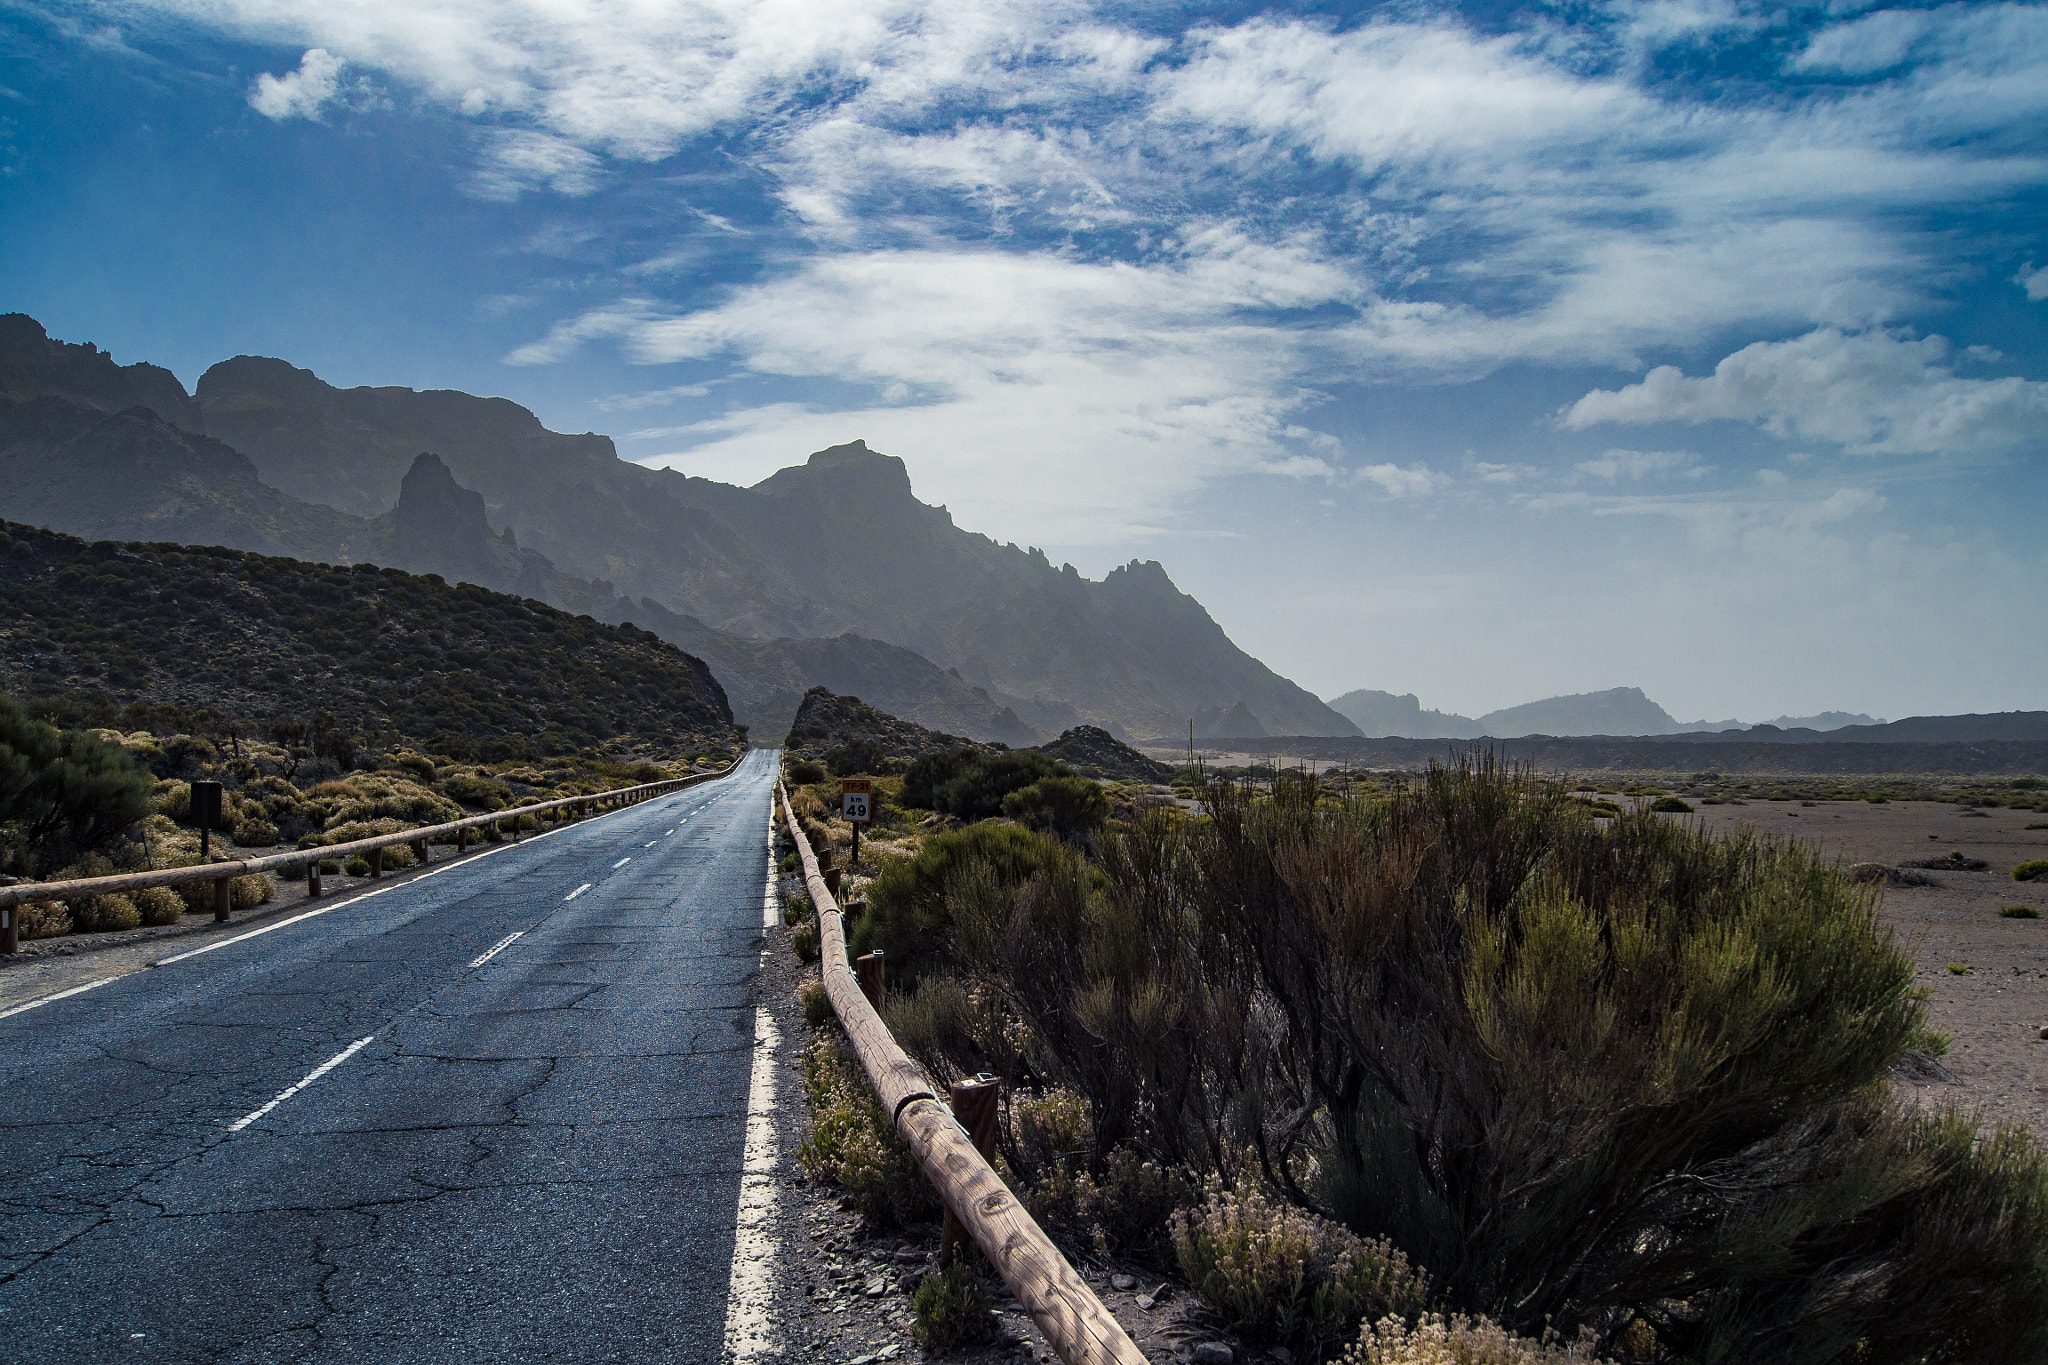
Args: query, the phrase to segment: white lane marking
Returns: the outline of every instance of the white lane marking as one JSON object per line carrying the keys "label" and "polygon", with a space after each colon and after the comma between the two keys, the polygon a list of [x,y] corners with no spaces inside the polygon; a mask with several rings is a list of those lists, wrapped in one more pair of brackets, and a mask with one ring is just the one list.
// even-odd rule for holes
{"label": "white lane marking", "polygon": [[632,854],[619,860],[612,865],[612,869],[616,870],[632,860]]}
{"label": "white lane marking", "polygon": [[506,936],[488,950],[469,963],[469,968],[477,968],[482,966],[516,940],[523,935],[524,931],[515,931]]}
{"label": "white lane marking", "polygon": [[776,1080],[775,1059],[781,1039],[769,1010],[757,1006],[755,1047],[752,1062],[742,1181],[738,1202],[723,1359],[738,1365],[774,1351],[775,1337],[770,1311],[775,1302],[770,1272],[776,1256],[771,1220],[777,1200]]}
{"label": "white lane marking", "polygon": [[[160,959],[151,965],[161,967],[252,939],[340,908],[338,904],[310,911],[278,921],[269,925],[203,947]],[[375,895],[394,888],[388,887],[367,894]],[[357,896],[351,900],[364,899],[368,896]]]}
{"label": "white lane marking", "polygon": [[569,893],[564,899],[564,903],[572,901],[582,894],[590,889],[592,884],[586,882],[580,885]]}
{"label": "white lane marking", "polygon": [[642,848],[651,848],[660,840],[656,839],[657,840],[651,840],[644,844]]}
{"label": "white lane marking", "polygon": [[43,996],[0,1012],[0,1019],[11,1017],[52,1002],[84,993],[134,973],[130,972],[104,978]]}
{"label": "white lane marking", "polygon": [[673,827],[666,831],[663,837],[666,837],[673,834],[676,830]]}
{"label": "white lane marking", "polygon": [[259,1119],[339,1065],[375,1039],[373,1034],[358,1040],[314,1069],[298,1082],[287,1088],[265,1104],[227,1127],[228,1133],[238,1132]]}

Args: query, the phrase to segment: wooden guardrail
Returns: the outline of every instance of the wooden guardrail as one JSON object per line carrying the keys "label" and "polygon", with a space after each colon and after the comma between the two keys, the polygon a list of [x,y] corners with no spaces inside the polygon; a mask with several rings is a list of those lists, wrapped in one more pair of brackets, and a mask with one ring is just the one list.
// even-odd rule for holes
{"label": "wooden guardrail", "polygon": [[777,792],[819,919],[823,980],[828,997],[883,1106],[948,1209],[970,1235],[1067,1365],[1145,1365],[1144,1355],[991,1168],[919,1067],[897,1044],[861,988],[847,958],[841,912],[779,781]]}
{"label": "wooden guardrail", "polygon": [[57,882],[21,883],[0,889],[0,954],[18,950],[17,906],[121,893],[152,887],[213,882],[216,920],[226,920],[233,878],[267,872],[307,873],[309,897],[321,894],[319,863],[366,854],[373,876],[380,875],[382,849],[408,843],[423,863],[432,841],[450,833],[456,835],[458,851],[466,847],[468,831],[511,823],[510,836],[516,842],[521,818],[562,812],[573,808],[575,818],[636,802],[730,775],[741,761],[737,759],[722,770],[669,779],[577,797],[560,798],[503,811],[351,841],[250,858]]}

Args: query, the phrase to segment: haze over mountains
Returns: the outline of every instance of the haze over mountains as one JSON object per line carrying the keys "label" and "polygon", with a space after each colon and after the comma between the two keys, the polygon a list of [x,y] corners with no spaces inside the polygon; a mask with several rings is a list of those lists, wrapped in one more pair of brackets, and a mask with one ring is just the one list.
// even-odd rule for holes
{"label": "haze over mountains", "polygon": [[[1534,735],[1565,736],[1645,736],[1718,732],[1749,727],[1739,720],[1680,722],[1636,687],[1621,687],[1603,691],[1554,697],[1490,712],[1476,718],[1422,708],[1416,695],[1358,689],[1330,701],[1368,737],[1475,739],[1483,737],[1513,738]],[[1863,714],[1831,711],[1803,717],[1781,716],[1763,724],[1782,730],[1832,731],[1851,726],[1880,725],[1884,722]]]}
{"label": "haze over mountains", "polygon": [[607,622],[631,621],[705,659],[724,683],[739,719],[779,734],[809,685],[822,683],[938,729],[1016,744],[1091,722],[1127,738],[1251,724],[1276,734],[1352,735],[1356,727],[1321,701],[1237,648],[1197,601],[1178,591],[1159,563],[1133,561],[1095,582],[1042,554],[956,528],[946,510],[916,501],[904,462],[849,441],[745,489],[620,461],[608,437],[548,432],[529,411],[506,400],[394,388],[338,389],[282,361],[242,356],[212,367],[190,395],[166,369],[118,364],[94,347],[53,342],[32,318],[0,317],[0,514],[89,537],[209,543],[332,563],[377,562],[518,593]]}

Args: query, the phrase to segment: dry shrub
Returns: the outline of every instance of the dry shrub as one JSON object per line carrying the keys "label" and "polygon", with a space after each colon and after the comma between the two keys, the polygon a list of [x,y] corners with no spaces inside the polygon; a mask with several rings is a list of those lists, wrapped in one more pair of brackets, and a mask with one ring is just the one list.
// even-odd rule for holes
{"label": "dry shrub", "polygon": [[798,991],[798,996],[807,1024],[813,1027],[822,1026],[835,1015],[826,988],[821,980],[812,979],[805,981]]}
{"label": "dry shrub", "polygon": [[272,877],[264,873],[235,877],[230,884],[231,905],[235,909],[250,909],[269,902],[276,895],[276,883]]}
{"label": "dry shrub", "polygon": [[1086,1236],[1098,1251],[1156,1259],[1167,1250],[1172,1217],[1195,1201],[1200,1191],[1192,1180],[1124,1148],[1108,1154],[1099,1177],[1091,1173],[1086,1161],[1073,1161],[1050,1167],[1031,1188],[1026,1203],[1036,1218]]}
{"label": "dry shrub", "polygon": [[1489,1318],[1446,1317],[1431,1313],[1412,1323],[1405,1317],[1389,1316],[1367,1327],[1338,1360],[1338,1365],[1599,1365],[1589,1340],[1566,1343],[1552,1334],[1542,1341],[1516,1336]]}
{"label": "dry shrub", "polygon": [[73,924],[72,917],[63,902],[35,902],[16,906],[18,938],[23,941],[67,935],[72,932]]}
{"label": "dry shrub", "polygon": [[142,923],[140,912],[128,896],[119,893],[73,898],[65,902],[74,932],[100,932],[133,929]]}
{"label": "dry shrub", "polygon": [[172,888],[165,886],[152,886],[135,893],[133,899],[144,925],[163,926],[177,923],[185,910],[185,901]]}
{"label": "dry shrub", "polygon": [[821,931],[815,917],[796,924],[791,936],[791,948],[800,961],[808,963],[816,960],[820,957]]}
{"label": "dry shrub", "polygon": [[279,830],[265,818],[245,818],[233,828],[233,842],[242,847],[268,847],[279,842]]}
{"label": "dry shrub", "polygon": [[978,1343],[994,1333],[993,1297],[980,1277],[963,1260],[922,1278],[914,1294],[912,1336],[927,1351],[937,1353]]}
{"label": "dry shrub", "polygon": [[829,1034],[815,1039],[806,1050],[804,1084],[811,1115],[811,1133],[798,1145],[797,1160],[813,1178],[837,1184],[845,1190],[854,1207],[874,1222],[889,1224],[909,1223],[937,1212],[940,1203],[901,1138],[893,1131],[856,1060],[838,1037]]}
{"label": "dry shrub", "polygon": [[1366,1242],[1342,1226],[1264,1196],[1254,1188],[1228,1193],[1213,1178],[1206,1186],[1203,1207],[1174,1213],[1170,1229],[1178,1261],[1194,1290],[1256,1340],[1314,1354],[1355,1331],[1361,1322],[1420,1313],[1427,1301],[1427,1277],[1385,1239]]}

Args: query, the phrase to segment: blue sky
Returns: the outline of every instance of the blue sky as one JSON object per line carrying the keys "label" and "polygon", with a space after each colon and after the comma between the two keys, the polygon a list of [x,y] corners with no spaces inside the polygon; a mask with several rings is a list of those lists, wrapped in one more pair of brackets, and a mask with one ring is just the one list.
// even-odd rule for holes
{"label": "blue sky", "polygon": [[1558,692],[1638,684],[1686,720],[1845,708],[1883,715],[2048,706],[2048,6],[1766,7],[1707,0],[1541,6],[1273,6],[528,0],[214,0],[113,4],[0,1],[0,306],[185,378],[234,353],[279,354],[336,382],[445,386],[514,397],[558,429],[608,431],[626,456],[744,483],[854,435],[907,460],[920,495],[996,538],[1041,546],[1093,576],[1132,556],[1159,557],[1246,648],[1323,695],[1373,685],[1471,713]]}

